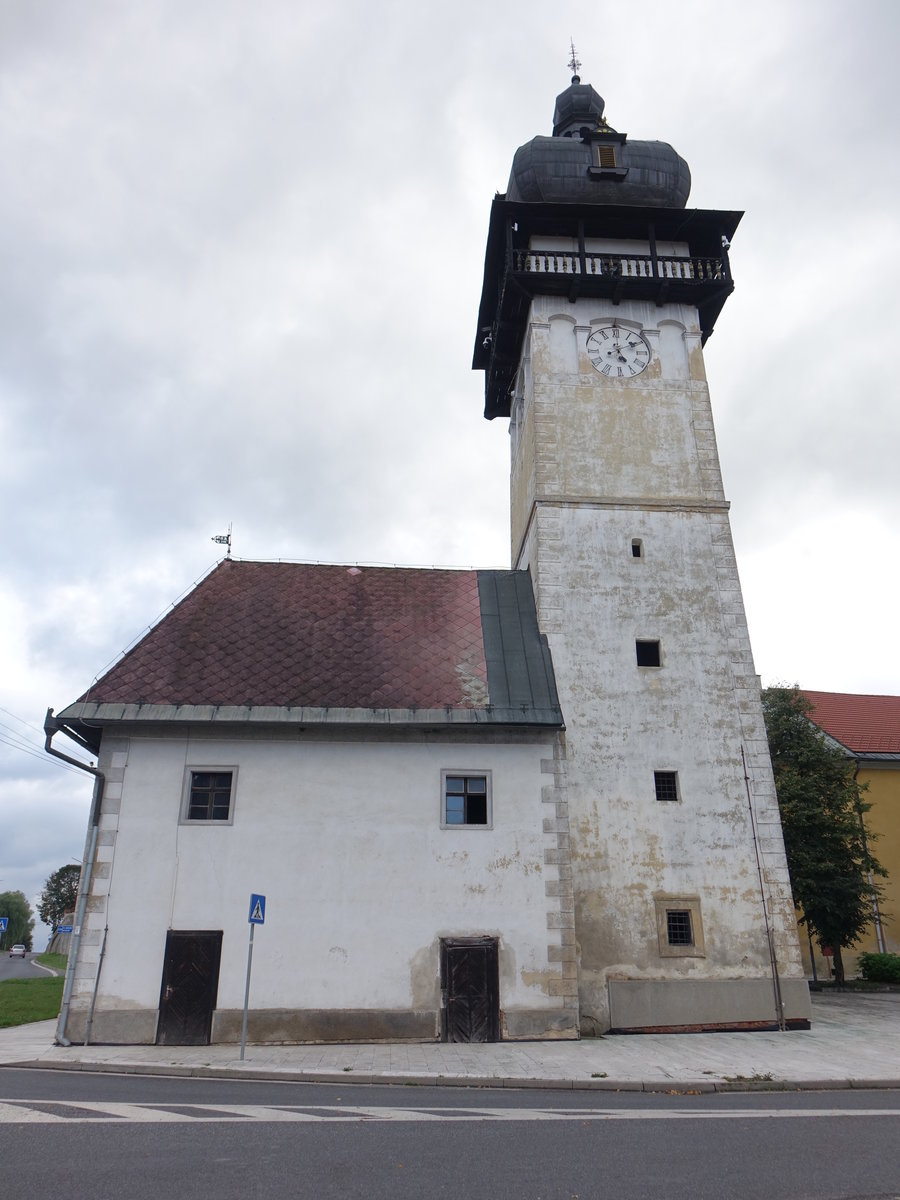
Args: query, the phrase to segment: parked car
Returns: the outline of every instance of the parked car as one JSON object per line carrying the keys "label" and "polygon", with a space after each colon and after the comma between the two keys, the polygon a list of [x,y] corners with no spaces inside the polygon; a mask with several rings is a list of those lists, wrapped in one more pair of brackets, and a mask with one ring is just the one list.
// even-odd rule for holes
{"label": "parked car", "polygon": [[26,950],[25,946],[21,944],[13,945],[9,952],[9,957],[19,956],[24,958],[26,955]]}

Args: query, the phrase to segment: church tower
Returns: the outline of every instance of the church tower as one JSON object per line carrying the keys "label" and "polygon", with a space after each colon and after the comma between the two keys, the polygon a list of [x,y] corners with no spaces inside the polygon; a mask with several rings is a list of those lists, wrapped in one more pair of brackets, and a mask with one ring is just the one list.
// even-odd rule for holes
{"label": "church tower", "polygon": [[531,573],[540,627],[549,638],[564,715],[575,942],[568,953],[577,973],[583,1031],[807,1026],[809,1010],[767,743],[717,453],[702,351],[733,285],[727,251],[742,214],[686,208],[691,179],[686,162],[665,142],[631,140],[606,123],[603,98],[576,76],[556,101],[552,137],[537,136],[515,153],[508,189],[492,205],[473,367],[485,371],[485,417],[510,419],[512,566]]}

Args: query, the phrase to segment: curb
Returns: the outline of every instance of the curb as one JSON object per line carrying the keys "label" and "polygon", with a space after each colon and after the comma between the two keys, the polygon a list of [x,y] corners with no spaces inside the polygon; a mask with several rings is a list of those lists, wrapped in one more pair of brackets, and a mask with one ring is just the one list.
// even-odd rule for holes
{"label": "curb", "polygon": [[28,1069],[206,1079],[238,1079],[246,1081],[367,1085],[402,1087],[435,1087],[563,1090],[601,1092],[636,1092],[675,1095],[720,1094],[760,1092],[890,1089],[900,1090],[900,1079],[829,1079],[761,1080],[757,1079],[685,1080],[544,1079],[483,1076],[405,1075],[366,1074],[355,1072],[312,1072],[257,1070],[230,1067],[190,1066],[175,1064],[52,1062],[34,1059],[0,1064],[0,1066]]}

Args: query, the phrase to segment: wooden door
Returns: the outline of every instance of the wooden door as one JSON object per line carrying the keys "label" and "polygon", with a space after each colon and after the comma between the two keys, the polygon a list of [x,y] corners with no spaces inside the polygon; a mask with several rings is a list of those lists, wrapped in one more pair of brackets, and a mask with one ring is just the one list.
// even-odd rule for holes
{"label": "wooden door", "polygon": [[209,1045],[213,1010],[216,1005],[222,938],[222,931],[170,931],[167,938],[160,999],[157,1044],[178,1045]]}
{"label": "wooden door", "polygon": [[479,938],[441,939],[442,1031],[442,1040],[449,1042],[499,1042],[500,1015],[499,1007],[498,944],[496,938]]}

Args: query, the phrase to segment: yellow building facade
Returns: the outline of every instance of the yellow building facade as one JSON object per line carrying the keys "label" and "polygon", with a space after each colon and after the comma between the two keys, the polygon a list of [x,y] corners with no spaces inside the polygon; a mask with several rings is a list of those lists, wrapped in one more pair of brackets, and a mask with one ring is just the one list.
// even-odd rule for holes
{"label": "yellow building facade", "polygon": [[[853,978],[857,973],[858,956],[864,952],[900,952],[900,696],[860,695],[803,690],[813,707],[811,717],[835,745],[856,762],[858,783],[865,788],[864,799],[870,807],[863,819],[873,854],[889,874],[881,881],[883,897],[873,909],[873,919],[861,941],[844,953],[846,977]],[[821,947],[800,926],[802,956],[809,977],[830,978],[830,962],[821,953]]]}

